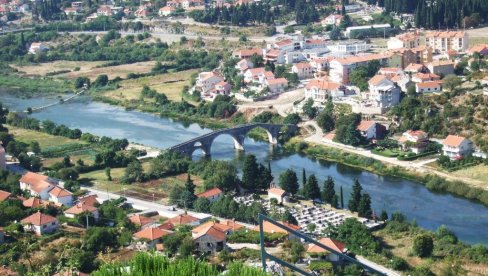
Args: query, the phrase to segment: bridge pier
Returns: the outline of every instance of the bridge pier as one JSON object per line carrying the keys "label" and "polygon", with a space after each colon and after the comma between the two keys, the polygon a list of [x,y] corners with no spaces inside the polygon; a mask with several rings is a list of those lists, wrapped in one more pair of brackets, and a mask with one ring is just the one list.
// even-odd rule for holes
{"label": "bridge pier", "polygon": [[244,151],[244,145],[245,135],[232,135],[234,142],[234,148],[238,150]]}

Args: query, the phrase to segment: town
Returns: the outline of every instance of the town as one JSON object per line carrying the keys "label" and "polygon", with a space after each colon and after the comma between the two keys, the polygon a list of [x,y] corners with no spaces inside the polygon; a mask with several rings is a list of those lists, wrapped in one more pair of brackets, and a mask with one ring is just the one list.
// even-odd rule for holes
{"label": "town", "polygon": [[3,0],[0,5],[0,275],[379,275],[488,275],[487,221],[488,191],[488,4],[475,0],[422,0],[222,1],[181,0],[161,1],[39,1]]}

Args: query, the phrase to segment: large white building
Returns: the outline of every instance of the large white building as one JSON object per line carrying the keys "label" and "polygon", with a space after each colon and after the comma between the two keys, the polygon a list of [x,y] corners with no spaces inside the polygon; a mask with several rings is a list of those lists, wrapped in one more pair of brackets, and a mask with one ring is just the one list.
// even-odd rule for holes
{"label": "large white building", "polygon": [[58,181],[47,176],[30,172],[28,172],[22,176],[19,181],[21,189],[29,192],[32,197],[38,197],[43,200],[48,200],[55,203],[64,205],[71,206],[73,202],[73,198],[71,193],[58,185]]}
{"label": "large white building", "polygon": [[196,88],[200,90],[203,93],[207,93],[213,90],[214,90],[216,84],[220,82],[224,81],[224,78],[217,73],[212,71],[213,72],[204,72],[200,73],[196,82]]}
{"label": "large white building", "polygon": [[463,31],[429,31],[431,32],[426,32],[425,37],[425,45],[432,47],[434,52],[443,53],[453,50],[460,52],[466,51],[469,45],[469,40],[467,32]]}
{"label": "large white building", "polygon": [[349,75],[352,71],[354,69],[360,65],[367,65],[368,62],[376,60],[380,62],[380,65],[387,65],[388,61],[392,54],[386,53],[382,53],[380,54],[373,54],[358,56],[354,56],[336,59],[332,60],[329,64],[330,68],[329,72],[330,80],[337,83],[348,84],[349,82]]}
{"label": "large white building", "polygon": [[316,102],[322,103],[326,101],[330,97],[335,98],[344,96],[344,92],[340,88],[340,84],[328,81],[324,79],[313,79],[306,85],[305,90],[305,98],[307,99],[311,98]]}
{"label": "large white building", "polygon": [[420,35],[416,32],[408,32],[410,33],[406,33],[392,37],[391,37],[387,43],[388,50],[389,49],[399,49],[404,48],[408,49],[415,48],[420,46]]}

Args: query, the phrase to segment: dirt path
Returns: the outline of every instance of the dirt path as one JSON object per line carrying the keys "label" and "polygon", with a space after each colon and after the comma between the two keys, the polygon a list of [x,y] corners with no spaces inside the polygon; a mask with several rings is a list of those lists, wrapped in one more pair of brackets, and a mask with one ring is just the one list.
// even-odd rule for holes
{"label": "dirt path", "polygon": [[303,87],[298,89],[282,93],[276,98],[257,102],[249,102],[238,105],[238,111],[245,112],[251,110],[257,111],[261,109],[268,109],[270,106],[278,112],[281,116],[285,116],[291,113],[293,109],[293,103],[303,98],[304,96],[304,91]]}

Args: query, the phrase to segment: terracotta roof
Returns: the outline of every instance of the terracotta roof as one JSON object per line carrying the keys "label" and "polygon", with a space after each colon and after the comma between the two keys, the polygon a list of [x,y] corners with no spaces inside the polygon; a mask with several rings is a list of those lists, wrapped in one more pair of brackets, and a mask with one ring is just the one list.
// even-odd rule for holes
{"label": "terracotta roof", "polygon": [[276,49],[271,49],[273,50],[269,50],[266,54],[266,56],[276,57],[280,54],[280,50]]}
{"label": "terracotta roof", "polygon": [[364,120],[362,121],[361,121],[357,127],[357,130],[362,131],[366,131],[377,122],[373,121],[368,121]]}
{"label": "terracotta roof", "polygon": [[415,85],[419,88],[434,88],[439,87],[441,86],[441,82],[437,81],[425,81],[427,82],[418,83]]}
{"label": "terracotta roof", "polygon": [[265,70],[265,68],[263,67],[259,67],[261,68],[256,68],[248,69],[247,71],[251,73],[252,75],[263,74],[264,74]]}
{"label": "terracotta roof", "polygon": [[136,225],[140,226],[144,226],[148,224],[154,223],[155,221],[154,219],[137,214],[134,214],[128,218],[129,220],[130,221]]}
{"label": "terracotta roof", "polygon": [[334,60],[344,65],[349,64],[353,64],[357,63],[366,62],[374,60],[378,60],[387,58],[391,57],[391,53],[383,53],[379,54],[372,54],[359,56],[355,56],[340,58]]}
{"label": "terracotta roof", "polygon": [[440,76],[437,75],[432,73],[417,73],[411,76],[417,78],[418,78],[422,80],[431,80],[440,79]]}
{"label": "terracotta roof", "polygon": [[227,220],[223,221],[220,221],[220,224],[223,224],[228,226],[233,230],[238,230],[244,228],[244,226],[232,220]]}
{"label": "terracotta roof", "polygon": [[167,230],[172,230],[174,229],[174,225],[170,222],[165,222],[157,227],[160,229]]}
{"label": "terracotta roof", "polygon": [[371,78],[368,82],[370,84],[375,86],[379,84],[384,80],[388,78],[384,75],[375,75],[375,76]]}
{"label": "terracotta roof", "polygon": [[95,194],[87,196],[78,199],[78,202],[89,206],[93,206],[93,208],[96,204],[100,204],[99,203],[97,199],[99,197]]}
{"label": "terracotta roof", "polygon": [[212,225],[210,226],[209,226],[197,233],[194,234],[196,234],[193,238],[193,239],[197,239],[203,236],[208,235],[212,237],[218,241],[222,241],[225,240],[226,236],[226,234],[222,231],[220,230],[216,227]]}
{"label": "terracotta roof", "polygon": [[274,76],[273,72],[269,71],[265,71],[264,74],[265,77],[268,78],[274,78]]}
{"label": "terracotta roof", "polygon": [[30,185],[35,192],[39,193],[53,184],[49,183],[48,180],[48,176],[30,172],[28,172],[22,176],[19,181]]}
{"label": "terracotta roof", "polygon": [[335,137],[336,133],[335,135],[335,132],[331,132],[323,136],[323,139],[330,140],[332,141]]}
{"label": "terracotta roof", "polygon": [[[345,244],[342,243],[336,240],[329,238],[322,238],[318,241],[322,244],[330,248],[339,252],[344,253],[346,250]],[[309,244],[309,246],[307,250],[308,253],[319,253],[328,252],[328,250],[326,250],[314,244]]]}
{"label": "terracotta roof", "polygon": [[339,88],[340,86],[340,84],[332,82],[327,81],[323,79],[312,79],[306,86],[306,88],[309,89],[316,88],[322,90],[334,90]]}
{"label": "terracotta roof", "polygon": [[48,193],[54,197],[59,198],[61,197],[72,196],[72,193],[60,187],[57,186],[55,187]]}
{"label": "terracotta roof", "polygon": [[185,214],[181,214],[177,216],[169,219],[167,222],[169,222],[176,226],[177,225],[191,224],[191,223],[200,221],[199,220],[199,219],[194,217],[190,215]]}
{"label": "terracotta roof", "polygon": [[275,43],[276,46],[281,47],[294,43],[293,42],[291,39],[286,39]]}
{"label": "terracotta roof", "polygon": [[[288,233],[287,231],[282,228],[275,225],[267,221],[264,221],[263,224],[263,231],[267,233]],[[301,228],[300,226],[285,222],[280,221],[279,223],[284,225],[296,231],[300,230]],[[259,233],[260,230],[259,225],[257,225],[251,230],[258,231]]]}
{"label": "terracotta roof", "polygon": [[24,224],[31,224],[37,226],[41,226],[58,220],[56,218],[49,215],[44,214],[38,211],[38,212],[31,215],[21,220],[21,223]]}
{"label": "terracotta roof", "polygon": [[27,199],[24,201],[23,202],[23,206],[30,208],[43,207],[51,205],[52,204],[48,201],[44,201],[40,199],[35,197],[30,197],[32,198]]}
{"label": "terracotta roof", "polygon": [[0,191],[0,202],[3,201],[7,200],[11,195],[11,193],[1,190]]}
{"label": "terracotta roof", "polygon": [[311,68],[311,67],[310,63],[306,62],[301,62],[294,65],[294,67],[298,69]]}
{"label": "terracotta roof", "polygon": [[427,133],[421,130],[409,130],[405,132],[414,137],[420,137],[427,136]]}
{"label": "terracotta roof", "polygon": [[286,78],[275,78],[277,79],[273,79],[267,80],[267,84],[269,85],[282,84],[288,84],[288,80],[287,82]]}
{"label": "terracotta roof", "polygon": [[442,141],[443,145],[454,147],[457,147],[461,145],[462,142],[466,140],[466,138],[459,136],[453,135],[449,135]]}
{"label": "terracotta roof", "polygon": [[243,56],[251,56],[255,54],[261,56],[262,56],[262,49],[243,49],[235,52],[236,55]]}
{"label": "terracotta roof", "polygon": [[152,241],[160,238],[164,236],[172,234],[172,232],[165,230],[164,230],[157,228],[151,227],[149,227],[135,233],[133,236],[136,238],[143,239],[147,239],[150,241]]}
{"label": "terracotta roof", "polygon": [[287,192],[282,189],[278,188],[271,188],[267,190],[268,194],[273,194],[278,196],[282,196]]}
{"label": "terracotta roof", "polygon": [[221,189],[217,188],[213,188],[211,189],[206,191],[202,193],[197,194],[196,196],[199,197],[203,197],[207,198],[215,196],[224,192]]}
{"label": "terracotta roof", "polygon": [[488,51],[488,44],[479,44],[481,45],[476,45],[470,48],[469,51],[469,52],[473,53],[478,52],[478,53],[482,51]]}
{"label": "terracotta roof", "polygon": [[450,65],[454,66],[455,63],[453,61],[447,60],[441,60],[437,61],[434,61],[428,64],[430,66],[443,66]]}
{"label": "terracotta roof", "polygon": [[210,227],[214,227],[220,231],[225,232],[232,230],[232,227],[221,223],[212,221],[208,221],[208,222],[198,226],[191,230],[193,234],[198,234],[203,231],[205,231]]}
{"label": "terracotta roof", "polygon": [[416,64],[412,63],[408,65],[404,70],[406,71],[410,71],[414,72],[412,71],[419,72],[423,67],[424,69],[424,65],[422,64]]}
{"label": "terracotta roof", "polygon": [[425,35],[427,37],[431,37],[450,38],[462,38],[465,36],[465,32],[463,31],[428,31],[430,32],[426,32]]}
{"label": "terracotta roof", "polygon": [[65,213],[70,214],[76,215],[86,212],[94,213],[93,212],[97,211],[97,208],[92,206],[87,205],[82,203],[78,203],[65,211]]}

